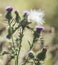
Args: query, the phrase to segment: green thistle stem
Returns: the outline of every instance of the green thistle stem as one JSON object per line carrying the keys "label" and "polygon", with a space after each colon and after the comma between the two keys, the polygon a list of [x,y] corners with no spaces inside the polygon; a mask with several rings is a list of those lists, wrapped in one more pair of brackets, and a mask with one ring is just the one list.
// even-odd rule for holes
{"label": "green thistle stem", "polygon": [[22,28],[22,32],[20,28],[20,37],[19,44],[19,48],[17,56],[16,55],[15,65],[18,65],[19,55],[21,49],[21,45],[23,36],[22,37],[23,33],[23,29]]}
{"label": "green thistle stem", "polygon": [[13,34],[11,24],[9,20],[8,22],[10,31],[11,39],[12,37],[12,43],[14,47],[14,42],[12,32]]}

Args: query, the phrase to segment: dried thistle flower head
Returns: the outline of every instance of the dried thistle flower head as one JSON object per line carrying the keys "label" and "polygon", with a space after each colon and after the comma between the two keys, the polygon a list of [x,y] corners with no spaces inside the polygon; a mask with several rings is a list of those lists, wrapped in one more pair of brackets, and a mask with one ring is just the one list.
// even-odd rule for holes
{"label": "dried thistle flower head", "polygon": [[40,10],[39,11],[35,10],[31,10],[28,16],[28,21],[31,22],[29,21],[36,22],[37,22],[38,25],[43,25],[44,21],[44,17],[43,19],[44,15],[44,12]]}

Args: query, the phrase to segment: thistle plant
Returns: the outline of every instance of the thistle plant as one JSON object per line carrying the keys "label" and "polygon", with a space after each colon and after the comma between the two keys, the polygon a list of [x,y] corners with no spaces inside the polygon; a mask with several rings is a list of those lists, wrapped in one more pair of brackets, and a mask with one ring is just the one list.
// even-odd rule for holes
{"label": "thistle plant", "polygon": [[[25,57],[24,62],[23,61],[22,65],[26,65],[26,63],[29,63],[29,60],[32,59],[35,65],[40,65],[41,64],[40,61],[45,59],[45,57],[47,49],[45,48],[43,48],[42,52],[38,54],[36,58],[34,57],[32,49],[34,44],[37,42],[40,36],[40,34],[44,29],[43,25],[44,21],[43,19],[44,15],[44,13],[43,12],[39,10],[39,11],[34,10],[33,12],[33,10],[29,11],[25,10],[27,11],[24,11],[23,16],[23,18],[21,18],[18,11],[16,11],[14,12],[15,16],[15,17],[14,19],[12,15],[13,9],[11,6],[8,6],[6,9],[6,13],[5,18],[6,18],[8,22],[8,27],[9,25],[8,29],[8,33],[6,37],[7,38],[10,40],[11,38],[12,40],[11,45],[11,49],[10,53],[8,51],[7,53],[5,51],[3,55],[5,54],[9,53],[7,54],[11,54],[10,55],[10,59],[9,59],[7,64],[6,65],[8,65],[9,62],[13,59],[15,59],[15,65],[17,65],[19,64],[17,63],[21,61],[18,61],[19,58],[20,50],[21,52],[22,43],[23,39],[22,41],[24,34],[25,28],[27,28],[27,29],[32,31],[33,33],[33,40],[31,45],[30,41],[28,41],[28,43],[30,46],[27,57]],[[31,22],[36,22],[37,24],[35,28],[35,31],[34,28],[30,27],[29,24],[33,23]],[[19,31],[18,32],[19,34],[17,38],[16,39],[15,41],[14,39],[14,35],[13,35],[18,29]],[[16,25],[17,23],[17,27]]]}

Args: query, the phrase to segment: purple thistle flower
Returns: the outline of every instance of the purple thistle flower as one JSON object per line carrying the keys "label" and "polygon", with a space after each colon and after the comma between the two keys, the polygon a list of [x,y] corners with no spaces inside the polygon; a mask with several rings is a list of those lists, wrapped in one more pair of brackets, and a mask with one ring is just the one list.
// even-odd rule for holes
{"label": "purple thistle flower", "polygon": [[39,37],[42,30],[43,32],[44,28],[43,26],[36,26],[36,31],[35,29],[33,36],[34,34],[33,42],[35,42],[39,39],[36,38],[40,38]]}
{"label": "purple thistle flower", "polygon": [[11,13],[13,9],[11,6],[7,6],[6,8],[7,14],[6,12],[5,18],[8,19],[8,23],[12,18],[12,14]]}
{"label": "purple thistle flower", "polygon": [[28,15],[30,12],[27,10],[23,11],[24,16],[26,13]]}
{"label": "purple thistle flower", "polygon": [[44,29],[44,27],[42,26],[36,26],[36,31],[43,31]]}
{"label": "purple thistle flower", "polygon": [[34,51],[30,50],[28,55],[30,58],[34,58],[33,52]]}
{"label": "purple thistle flower", "polygon": [[10,6],[7,6],[6,8],[7,9],[5,10],[9,12],[13,10],[14,9]]}

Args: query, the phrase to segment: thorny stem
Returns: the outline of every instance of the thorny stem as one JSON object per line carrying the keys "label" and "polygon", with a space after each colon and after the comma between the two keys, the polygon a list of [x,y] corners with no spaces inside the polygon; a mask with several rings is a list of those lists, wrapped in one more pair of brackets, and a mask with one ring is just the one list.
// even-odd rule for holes
{"label": "thorny stem", "polygon": [[14,31],[13,31],[11,35],[12,35],[16,32],[17,28],[18,30],[21,25],[19,23],[18,27],[16,27]]}
{"label": "thorny stem", "polygon": [[[8,23],[10,31],[10,36],[12,34],[12,30],[11,23],[8,19]],[[7,60],[9,61],[5,64],[8,65],[9,63],[13,58],[14,57],[12,57],[11,57]],[[14,43],[13,36],[11,36],[12,39],[12,43],[14,47]],[[12,49],[12,51],[13,51],[13,50]]]}
{"label": "thorny stem", "polygon": [[[14,31],[13,31],[11,35],[13,35],[17,29],[20,29],[18,28],[22,25],[20,24],[19,23],[18,27],[16,27]],[[34,32],[32,27],[31,29],[29,26],[26,26],[26,27]],[[13,27],[15,25],[14,23]]]}
{"label": "thorny stem", "polygon": [[16,57],[15,64],[16,65],[18,65],[19,55],[21,49],[21,45],[23,36],[23,30],[22,28],[22,32],[20,28],[20,36],[19,45],[19,49]]}
{"label": "thorny stem", "polygon": [[12,32],[13,34],[12,30],[11,23],[9,20],[8,22],[10,30],[10,34],[12,39],[12,43],[14,47],[14,42]]}
{"label": "thorny stem", "polygon": [[35,37],[34,36],[32,43],[30,47],[30,51],[31,50],[34,44]]}

